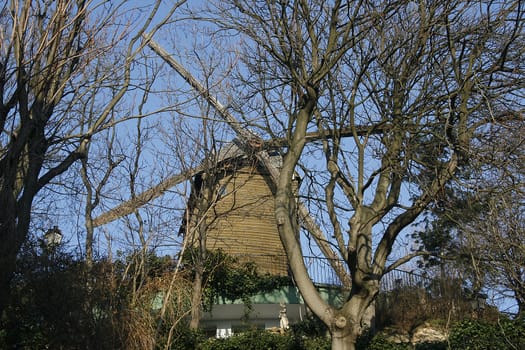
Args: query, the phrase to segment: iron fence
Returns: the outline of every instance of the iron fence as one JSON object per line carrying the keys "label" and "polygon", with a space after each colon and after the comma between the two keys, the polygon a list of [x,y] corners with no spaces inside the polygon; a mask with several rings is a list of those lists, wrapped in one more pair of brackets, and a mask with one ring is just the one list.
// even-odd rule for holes
{"label": "iron fence", "polygon": [[304,259],[310,277],[315,284],[322,285],[326,285],[341,286],[342,284],[341,280],[335,272],[331,265],[330,259],[313,256],[305,256]]}
{"label": "iron fence", "polygon": [[410,287],[421,288],[425,288],[429,286],[433,281],[432,279],[417,273],[410,271],[396,270],[392,270],[384,275],[381,280],[380,285],[380,291],[390,291],[401,288]]}
{"label": "iron fence", "polygon": [[[387,273],[381,278],[380,285],[380,291],[391,291],[398,288],[405,287],[413,287],[424,288],[428,286],[432,283],[432,279],[417,273],[410,271],[394,270]],[[323,257],[309,256],[304,257],[308,271],[313,282],[317,284],[338,286],[342,285],[341,281],[331,266],[329,259]]]}
{"label": "iron fence", "polygon": [[[393,270],[384,275],[381,279],[380,284],[380,291],[387,292],[404,287],[427,288],[433,283],[432,279],[417,273],[411,271]],[[312,256],[304,256],[304,261],[310,277],[315,284],[319,285],[342,286],[342,282],[332,267],[330,259],[324,257]],[[261,255],[237,256],[240,261],[252,261],[257,262],[260,266],[262,272],[278,275],[283,275],[283,270],[291,276],[286,256],[270,255],[259,254]],[[341,262],[341,267],[346,265]]]}

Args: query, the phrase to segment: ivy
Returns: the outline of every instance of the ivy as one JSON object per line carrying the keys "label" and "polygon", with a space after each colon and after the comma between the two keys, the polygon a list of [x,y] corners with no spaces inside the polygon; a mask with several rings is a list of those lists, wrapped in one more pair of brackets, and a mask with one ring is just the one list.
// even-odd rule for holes
{"label": "ivy", "polygon": [[[257,294],[271,292],[282,287],[290,285],[290,279],[286,276],[275,276],[268,274],[262,274],[258,272],[257,265],[253,262],[240,262],[237,258],[227,254],[220,250],[207,250],[204,265],[204,272],[203,277],[204,283],[203,304],[205,310],[211,310],[212,306],[222,301],[228,301],[233,302],[240,299],[246,307],[246,317],[252,309],[252,305],[251,298]],[[189,265],[197,263],[194,257],[198,255],[191,249],[186,252],[185,260]]]}

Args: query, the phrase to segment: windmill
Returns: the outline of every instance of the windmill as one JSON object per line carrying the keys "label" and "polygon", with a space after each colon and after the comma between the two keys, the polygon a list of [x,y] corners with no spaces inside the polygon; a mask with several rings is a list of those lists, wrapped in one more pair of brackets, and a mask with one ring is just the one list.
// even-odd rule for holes
{"label": "windmill", "polygon": [[[249,156],[268,185],[267,190],[272,191],[273,185],[279,176],[279,170],[275,155],[275,150],[286,145],[286,141],[282,139],[264,140],[259,136],[246,128],[197,80],[178,62],[172,57],[157,43],[148,36],[143,37],[148,41],[148,46],[166,62],[192,86],[199,94],[205,98],[237,135],[235,146],[238,152]],[[93,226],[97,227],[106,224],[131,213],[138,208],[161,196],[172,187],[191,178],[203,173],[206,169],[206,165],[202,164],[196,167],[177,174],[166,179],[158,184],[113,208],[94,219]],[[310,215],[308,210],[304,204],[298,201],[297,206],[297,215],[301,226],[305,228],[315,240],[322,253],[328,258],[327,260],[345,287],[350,287],[350,281],[343,265],[330,247],[325,234]],[[353,133],[367,134],[383,132],[387,126],[375,125],[377,126],[337,130],[342,135],[353,135]],[[323,133],[311,132],[306,135],[307,139],[319,139],[323,137],[332,137],[329,129]],[[267,234],[272,236],[272,241],[279,240],[277,229],[273,221],[274,229]],[[216,244],[221,240],[215,240]],[[281,252],[280,247],[276,249]]]}
{"label": "windmill", "polygon": [[[242,151],[235,140],[223,146],[217,155],[212,167],[195,175],[186,213],[180,232],[184,234],[191,247],[199,246],[199,239],[205,240],[204,245],[208,251],[220,250],[236,258],[240,262],[253,262],[260,273],[268,273],[275,276],[288,276],[289,272],[286,255],[277,231],[272,190],[267,179],[268,173],[253,156]],[[282,155],[275,151],[269,153],[270,161],[279,169]],[[198,199],[203,199],[206,203],[200,208]],[[204,227],[202,234],[198,232],[198,225]],[[205,192],[209,198],[202,198]],[[297,177],[295,189],[299,182]]]}
{"label": "windmill", "polygon": [[[209,238],[206,243],[207,248],[221,248],[232,255],[243,255],[251,261],[255,260],[260,270],[278,275],[288,274],[287,262],[279,236],[273,210],[273,197],[276,182],[279,177],[279,149],[286,146],[286,139],[263,140],[261,137],[245,128],[225,107],[180,64],[149,36],[144,36],[150,48],[166,62],[216,110],[220,116],[236,134],[236,140],[223,149],[223,154],[217,158],[220,171],[216,173],[216,194],[223,197],[218,210],[228,209],[229,213],[215,221],[206,234]],[[193,195],[200,189],[198,183],[205,178],[208,165],[203,164],[170,177],[151,188],[95,218],[92,225],[100,226],[132,213],[136,209],[161,196],[171,188],[182,182],[192,179],[197,186],[193,189]],[[316,244],[340,282],[339,288],[350,289],[351,281],[344,262],[336,255],[323,231],[312,217],[304,203],[296,201],[297,224],[307,231]],[[390,125],[381,123],[370,126],[357,126],[306,133],[305,137],[306,141],[325,139],[336,136],[341,137],[368,136],[374,134],[382,134],[390,129]],[[261,311],[278,315],[280,301],[273,301],[273,305],[276,309],[266,306]],[[217,336],[226,335],[231,331],[231,323],[230,328],[217,326]],[[261,259],[256,256],[280,256],[282,260],[274,258],[270,261]],[[299,318],[304,306],[297,305],[295,319]],[[193,207],[189,204],[187,212],[191,221]],[[246,201],[236,208],[232,203],[239,203],[239,199]],[[250,234],[255,226],[260,234]],[[261,254],[261,247],[270,248]],[[370,319],[373,314],[373,307],[370,307]],[[288,308],[289,316],[293,312],[292,308]],[[187,235],[185,239],[191,239],[192,235]],[[293,322],[294,314],[289,320]],[[227,187],[234,183],[235,187]]]}

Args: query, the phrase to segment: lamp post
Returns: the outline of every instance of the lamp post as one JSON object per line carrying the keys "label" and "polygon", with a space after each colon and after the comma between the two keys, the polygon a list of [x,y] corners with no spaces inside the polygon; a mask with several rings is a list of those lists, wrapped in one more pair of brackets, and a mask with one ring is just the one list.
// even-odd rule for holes
{"label": "lamp post", "polygon": [[59,226],[54,226],[54,227],[48,230],[44,235],[44,242],[47,248],[52,249],[59,245],[61,243],[63,235],[58,227]]}
{"label": "lamp post", "polygon": [[58,226],[53,226],[53,228],[47,230],[42,239],[41,244],[43,252],[43,259],[44,269],[48,275],[52,271],[51,267],[54,263],[56,256],[56,248],[60,245],[63,236]]}
{"label": "lamp post", "polygon": [[488,294],[480,293],[479,292],[474,295],[474,297],[471,301],[471,305],[476,317],[479,318],[482,314],[486,307],[487,303],[486,299],[488,298]]}

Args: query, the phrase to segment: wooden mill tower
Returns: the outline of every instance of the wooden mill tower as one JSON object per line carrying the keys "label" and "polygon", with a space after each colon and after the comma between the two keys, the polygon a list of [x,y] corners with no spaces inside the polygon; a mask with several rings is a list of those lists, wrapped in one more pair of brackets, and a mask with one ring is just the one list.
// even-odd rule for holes
{"label": "wooden mill tower", "polygon": [[[209,251],[219,249],[243,262],[254,261],[259,272],[280,276],[287,276],[289,271],[286,255],[279,236],[274,211],[274,199],[268,173],[255,158],[246,154],[233,142],[224,146],[216,158],[212,169],[195,174],[193,181],[194,186],[191,193],[185,222],[182,228],[190,245],[194,246],[201,240]],[[271,159],[278,168],[281,163],[281,156],[276,152],[272,152]]]}

